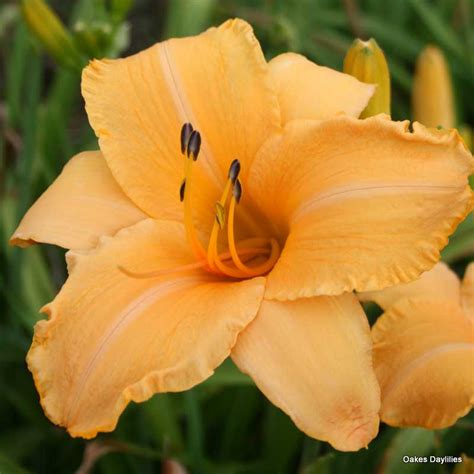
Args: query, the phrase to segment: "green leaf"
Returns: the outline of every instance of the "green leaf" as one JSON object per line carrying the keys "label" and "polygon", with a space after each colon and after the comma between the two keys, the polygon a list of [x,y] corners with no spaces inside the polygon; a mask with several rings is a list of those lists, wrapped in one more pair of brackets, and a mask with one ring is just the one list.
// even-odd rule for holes
{"label": "green leaf", "polygon": [[127,14],[134,4],[134,0],[111,0],[111,16],[114,22],[118,23],[122,22],[125,18]]}
{"label": "green leaf", "polygon": [[[393,83],[395,83],[408,94],[411,94],[412,86],[412,77],[411,75],[402,64],[394,59],[389,60],[389,67],[391,78]],[[391,102],[395,102],[394,97]],[[408,119],[408,116],[403,117]],[[408,109],[408,107],[405,108]]]}
{"label": "green leaf", "polygon": [[419,16],[422,21],[437,41],[443,48],[460,58],[464,58],[465,52],[463,44],[452,29],[449,23],[440,16],[434,8],[427,4],[425,0],[410,0],[410,3],[413,9]]}
{"label": "green leaf", "polygon": [[[2,373],[0,373],[0,384],[3,388],[0,392],[0,400],[2,400],[2,404],[7,403],[11,410],[13,408],[17,419],[23,419],[25,423],[41,428],[50,426],[48,421],[44,415],[38,402],[38,397],[29,373],[25,370],[21,371],[16,374],[16,379],[13,384],[5,376],[2,368]],[[25,368],[24,363],[20,367]]]}
{"label": "green leaf", "polygon": [[378,436],[370,442],[368,447],[353,453],[338,452],[334,459],[333,470],[333,474],[345,474],[349,472],[352,474],[365,474],[369,472],[376,472],[394,436],[397,432],[393,429],[388,427],[382,427],[379,432]]}
{"label": "green leaf", "polygon": [[28,471],[15,462],[9,458],[6,454],[0,453],[0,474],[28,474]]}
{"label": "green leaf", "polygon": [[[26,425],[22,425],[22,426],[10,429],[10,430],[0,434],[0,453],[3,452],[8,453],[11,458],[17,461],[29,455],[34,455],[34,451],[40,447],[43,440],[43,433],[35,427]],[[1,467],[0,468],[0,472],[2,472]]]}
{"label": "green leaf", "polygon": [[23,363],[25,355],[31,342],[29,337],[25,336],[23,331],[18,330],[17,328],[5,325],[0,325],[0,364],[15,363]]}
{"label": "green leaf", "polygon": [[407,37],[407,31],[394,23],[388,23],[383,17],[374,17],[370,15],[363,15],[361,21],[362,25],[365,30],[380,43],[385,52],[390,52],[392,58],[395,56],[410,60],[414,60],[417,56],[425,44],[415,37]]}
{"label": "green leaf", "polygon": [[7,59],[8,67],[5,69],[6,73],[6,93],[7,115],[7,123],[14,128],[18,127],[21,119],[22,111],[22,102],[24,86],[26,82],[30,83],[30,77],[25,73],[29,57],[31,56],[31,48],[28,40],[29,36],[26,27],[22,21],[15,30],[12,36],[11,43],[11,47],[8,52]]}
{"label": "green leaf", "polygon": [[40,177],[40,192],[56,178],[61,169],[74,153],[69,135],[67,126],[80,97],[80,74],[74,71],[61,69],[56,74],[50,86],[48,95],[43,106],[40,110],[39,119],[42,125],[39,129],[38,136],[38,150],[40,154],[40,160],[38,173]]}
{"label": "green leaf", "polygon": [[167,454],[172,454],[179,453],[183,448],[184,443],[179,421],[179,415],[176,408],[175,399],[172,394],[163,393],[155,395],[140,407],[145,416],[150,429],[156,442],[163,443]]}
{"label": "green leaf", "polygon": [[474,216],[471,214],[463,221],[459,225],[455,232],[450,238],[449,243],[441,253],[442,259],[448,263],[452,263],[462,258],[474,256]]}
{"label": "green leaf", "polygon": [[164,37],[180,37],[198,34],[211,25],[211,15],[216,5],[216,0],[174,0],[168,3],[169,9],[165,29]]}
{"label": "green leaf", "polygon": [[302,469],[300,474],[333,474],[334,472],[333,468],[334,462],[336,455],[333,451],[329,453],[320,457],[311,463],[307,465]]}
{"label": "green leaf", "polygon": [[420,472],[420,464],[416,463],[407,463],[403,462],[403,456],[427,456],[435,449],[435,431],[418,428],[408,428],[400,430],[395,436],[387,451],[387,456],[384,465],[384,474],[408,474]]}
{"label": "green leaf", "polygon": [[16,224],[17,226],[16,218],[17,220],[16,209],[16,203],[12,196],[8,195],[0,195],[0,247],[5,255],[9,255],[11,248],[8,243],[10,237],[14,231]]}
{"label": "green leaf", "polygon": [[235,458],[236,454],[239,459],[243,459],[249,450],[248,433],[253,431],[255,421],[259,413],[261,406],[261,394],[256,390],[251,387],[235,387],[228,391],[231,398],[226,406],[227,420],[225,424],[221,425],[223,432],[219,437],[220,447],[219,453],[222,460]]}
{"label": "green leaf", "polygon": [[296,456],[303,438],[303,433],[298,429],[287,415],[279,409],[268,403],[264,425],[264,441],[262,455],[262,459],[265,465],[263,472],[275,474],[282,474],[290,471],[291,464]]}
{"label": "green leaf", "polygon": [[189,390],[183,393],[185,409],[185,415],[187,426],[187,444],[189,455],[189,461],[193,471],[198,473],[203,472],[204,458],[204,431],[203,422],[201,414],[201,409],[199,405],[197,396],[195,390]]}
{"label": "green leaf", "polygon": [[22,251],[23,255],[21,271],[21,297],[26,309],[24,319],[27,329],[31,329],[38,320],[44,318],[39,312],[40,308],[53,299],[55,291],[50,272],[40,248],[38,247],[31,247]]}
{"label": "green leaf", "polygon": [[245,386],[254,384],[251,378],[239,370],[230,358],[228,358],[216,369],[214,374],[203,383],[199,388],[204,389],[218,386],[219,387],[232,385],[237,386]]}
{"label": "green leaf", "polygon": [[20,198],[17,210],[18,214],[18,220],[22,217],[31,203],[32,189],[37,164],[36,160],[37,154],[38,113],[43,75],[40,58],[35,54],[31,54],[27,65],[25,71],[28,76],[28,86],[23,98],[24,101],[22,105],[23,111],[21,118],[21,129],[23,141],[23,145],[19,157],[17,170],[18,176],[18,189]]}
{"label": "green leaf", "polygon": [[441,439],[440,448],[438,451],[437,455],[458,455],[466,453],[474,457],[473,445],[472,441],[474,436],[474,411],[471,411],[469,414],[457,421],[455,425],[446,429],[440,430]]}

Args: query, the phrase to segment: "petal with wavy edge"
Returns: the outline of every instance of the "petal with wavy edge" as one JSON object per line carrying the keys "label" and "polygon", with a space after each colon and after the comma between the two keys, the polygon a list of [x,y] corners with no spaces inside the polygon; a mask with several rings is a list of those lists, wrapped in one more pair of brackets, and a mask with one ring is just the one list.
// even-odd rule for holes
{"label": "petal with wavy edge", "polygon": [[466,315],[474,320],[474,262],[468,265],[465,272],[461,287],[461,303],[463,308]]}
{"label": "petal with wavy edge", "polygon": [[34,340],[27,359],[41,397],[41,403],[47,415],[54,423],[66,427],[72,436],[93,437],[99,431],[113,431],[121,413],[130,401],[141,402],[158,392],[185,390],[206,379],[229,354],[238,334],[256,315],[263,293],[264,278],[235,282],[220,281],[201,270],[178,271],[148,279],[131,278],[118,269],[118,264],[132,271],[146,271],[172,268],[194,261],[188,250],[182,225],[172,221],[156,221],[149,219],[132,226],[105,240],[92,252],[74,255],[74,267],[69,278],[53,302],[43,309],[50,317],[36,324]]}
{"label": "petal with wavy edge", "polygon": [[381,419],[388,424],[396,426],[419,426],[431,429],[443,428],[451,425],[468,412],[474,402],[474,379],[472,375],[474,360],[474,329],[472,320],[466,318],[457,302],[432,297],[426,298],[415,298],[403,300],[393,306],[378,319],[372,330],[374,345],[374,365],[381,388],[382,398]]}
{"label": "petal with wavy edge", "polygon": [[343,113],[357,118],[367,105],[375,89],[374,85],[363,83],[351,76],[313,63],[301,55],[293,53],[284,53],[272,59],[269,63],[271,75],[277,87],[283,124],[295,119],[326,119]]}
{"label": "petal with wavy edge", "polygon": [[235,157],[241,161],[243,179],[256,152],[267,136],[280,128],[279,105],[263,54],[250,26],[242,20],[229,20],[219,27],[210,29],[199,36],[165,41],[126,59],[94,61],[83,72],[82,89],[90,122],[99,138],[99,144],[113,174],[129,197],[152,217],[182,219],[182,207],[178,197],[183,175],[184,160],[180,152],[180,131],[183,123],[190,122],[200,131],[202,138],[201,154],[195,166],[194,209],[198,226],[211,227],[214,216],[214,204],[221,194],[229,166]]}
{"label": "petal with wavy edge", "polygon": [[292,418],[296,425],[309,436],[330,442],[337,450],[354,451],[366,446],[377,434],[379,422],[378,412],[380,404],[379,388],[372,367],[370,330],[365,316],[355,296],[350,294],[337,297],[318,297],[298,300],[293,302],[281,302],[264,300],[256,318],[239,336],[236,346],[232,349],[232,357],[241,370],[251,376],[265,395]]}
{"label": "petal with wavy edge", "polygon": [[472,208],[473,196],[466,177],[472,172],[474,159],[465,149],[457,132],[437,134],[415,123],[413,134],[407,130],[408,123],[391,122],[386,116],[377,116],[363,121],[343,116],[318,122],[301,120],[288,123],[284,133],[267,141],[254,162],[246,193],[287,238],[281,257],[268,277],[266,297],[283,300],[318,295],[339,294],[346,291],[371,291],[411,281],[433,266],[439,258],[439,250],[446,245],[448,237]]}
{"label": "petal with wavy edge", "polygon": [[441,296],[446,299],[455,302],[459,301],[460,295],[460,281],[456,274],[444,262],[439,262],[430,270],[422,274],[420,278],[412,282],[393,286],[380,291],[359,293],[358,298],[362,301],[374,301],[384,309],[387,309],[398,301],[404,298],[417,297],[432,297],[437,298]]}
{"label": "petal with wavy edge", "polygon": [[113,235],[119,230],[148,217],[127,198],[113,178],[101,153],[94,151],[79,153],[68,162],[59,176],[32,206],[23,218],[10,240],[10,244],[26,247],[35,243],[48,243],[58,245],[68,249],[89,249],[94,247],[101,236]]}

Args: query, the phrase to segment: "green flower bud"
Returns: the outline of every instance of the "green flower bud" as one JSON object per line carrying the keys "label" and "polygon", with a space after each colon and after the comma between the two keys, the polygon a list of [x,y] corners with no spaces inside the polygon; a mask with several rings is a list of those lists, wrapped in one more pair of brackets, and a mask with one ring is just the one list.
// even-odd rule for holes
{"label": "green flower bud", "polygon": [[70,34],[56,14],[53,12],[43,0],[22,0],[21,9],[24,18],[30,30],[36,37],[51,56],[53,56],[57,62],[64,66],[76,69],[81,69],[85,64],[84,59],[75,44]]}
{"label": "green flower bud", "polygon": [[416,69],[413,84],[413,92],[412,99],[414,119],[429,127],[436,127],[441,126],[448,129],[456,127],[456,120],[453,93],[451,79],[449,69],[445,58],[440,49],[434,46],[427,46],[421,53],[417,60]]}
{"label": "green flower bud", "polygon": [[361,119],[382,113],[390,115],[390,102],[391,98],[390,89],[390,76],[388,66],[383,52],[374,39],[367,41],[356,39],[348,51],[344,60],[344,72],[353,76],[363,82],[377,85],[376,90],[365,110],[361,114]]}

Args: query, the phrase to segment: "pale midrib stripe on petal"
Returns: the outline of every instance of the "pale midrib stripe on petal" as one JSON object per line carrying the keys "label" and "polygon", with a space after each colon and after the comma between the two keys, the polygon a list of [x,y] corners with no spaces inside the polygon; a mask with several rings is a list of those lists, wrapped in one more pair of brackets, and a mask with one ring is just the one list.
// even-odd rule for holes
{"label": "pale midrib stripe on petal", "polygon": [[167,281],[152,288],[127,305],[127,307],[117,315],[114,326],[105,334],[82,374],[75,393],[70,395],[72,401],[66,419],[68,425],[72,424],[75,409],[79,401],[82,392],[94,368],[100,360],[101,355],[105,352],[107,347],[121,332],[128,325],[138,316],[142,314],[142,310],[156,302],[159,299],[178,290],[191,286],[202,281],[202,277],[190,277],[171,281]]}
{"label": "pale midrib stripe on petal", "polygon": [[390,397],[401,384],[415,371],[431,360],[441,355],[451,352],[469,350],[474,350],[474,343],[463,343],[455,343],[445,344],[438,347],[434,348],[420,356],[416,358],[405,367],[388,385],[382,393],[383,400],[383,404],[387,403]]}
{"label": "pale midrib stripe on petal", "polygon": [[301,204],[292,214],[291,221],[295,222],[316,209],[325,205],[325,201],[331,200],[336,198],[349,199],[355,194],[359,193],[375,191],[380,192],[390,192],[397,193],[401,190],[408,190],[421,192],[426,190],[430,190],[436,192],[449,192],[456,191],[460,192],[465,189],[465,186],[434,185],[426,184],[418,184],[399,183],[395,184],[380,184],[347,186],[333,189],[328,192],[324,192],[317,195],[311,199]]}
{"label": "pale midrib stripe on petal", "polygon": [[[178,69],[174,64],[169,46],[169,42],[166,41],[159,44],[158,53],[162,71],[175,106],[179,119],[183,124],[188,122],[192,124],[195,129],[201,131],[200,125],[194,113],[182,82],[179,77]],[[213,179],[218,187],[222,187],[224,180],[222,174],[216,165],[216,160],[204,136],[202,140],[200,155],[200,159],[205,165]]]}

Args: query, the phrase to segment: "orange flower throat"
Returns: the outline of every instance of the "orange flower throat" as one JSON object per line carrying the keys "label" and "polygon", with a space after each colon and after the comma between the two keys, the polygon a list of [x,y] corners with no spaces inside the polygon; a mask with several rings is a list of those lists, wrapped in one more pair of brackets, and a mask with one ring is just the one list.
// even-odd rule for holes
{"label": "orange flower throat", "polygon": [[[242,185],[239,178],[241,164],[238,159],[234,159],[229,168],[227,179],[220,199],[216,202],[215,217],[208,244],[207,250],[198,238],[192,215],[193,164],[198,160],[201,144],[201,134],[189,123],[185,123],[181,130],[181,153],[185,157],[184,178],[179,189],[179,198],[184,204],[184,222],[187,239],[198,262],[175,268],[146,273],[136,273],[119,266],[121,271],[134,278],[150,278],[172,273],[202,268],[213,274],[240,279],[250,278],[266,274],[272,269],[280,255],[280,245],[276,239],[263,237],[247,238],[236,243],[234,227],[236,206],[240,203],[242,195]],[[219,234],[224,230],[227,226],[227,234],[228,252],[219,253],[218,248]]]}

